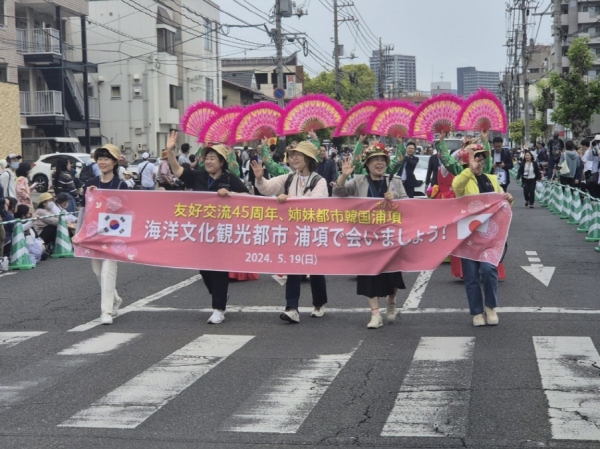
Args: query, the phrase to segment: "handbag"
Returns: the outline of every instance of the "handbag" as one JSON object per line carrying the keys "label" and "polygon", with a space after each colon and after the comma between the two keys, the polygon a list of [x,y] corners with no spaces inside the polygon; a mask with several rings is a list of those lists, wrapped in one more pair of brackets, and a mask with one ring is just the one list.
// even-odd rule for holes
{"label": "handbag", "polygon": [[565,160],[560,164],[559,165],[560,168],[559,173],[562,175],[566,175],[570,173],[570,169],[569,168],[566,160],[566,156],[565,155]]}

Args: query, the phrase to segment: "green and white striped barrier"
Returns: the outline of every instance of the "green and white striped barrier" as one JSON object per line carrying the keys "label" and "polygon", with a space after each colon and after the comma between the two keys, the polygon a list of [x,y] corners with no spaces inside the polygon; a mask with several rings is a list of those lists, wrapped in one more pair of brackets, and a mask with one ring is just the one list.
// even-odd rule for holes
{"label": "green and white striped barrier", "polygon": [[591,218],[591,224],[588,232],[588,236],[586,237],[586,241],[591,242],[595,242],[600,241],[600,203],[596,202],[594,206],[594,211]]}
{"label": "green and white striped barrier", "polygon": [[584,204],[582,209],[582,213],[580,222],[580,226],[578,227],[577,232],[583,233],[583,232],[587,233],[591,224],[591,217],[593,210],[590,199],[587,195],[584,200]]}
{"label": "green and white striped barrier", "polygon": [[20,220],[15,220],[15,225],[13,231],[9,270],[26,270],[35,268],[35,265],[31,263],[26,243],[26,241],[22,225]]}

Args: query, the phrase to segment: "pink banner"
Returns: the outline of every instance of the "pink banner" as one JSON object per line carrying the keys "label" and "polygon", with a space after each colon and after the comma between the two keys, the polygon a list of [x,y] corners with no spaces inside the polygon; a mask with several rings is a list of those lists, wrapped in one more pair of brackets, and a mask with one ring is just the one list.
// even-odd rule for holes
{"label": "pink banner", "polygon": [[88,192],[86,199],[87,206],[81,231],[74,240],[76,256],[105,259],[167,267],[224,271],[291,274],[372,275],[384,272],[434,270],[449,254],[498,265],[504,247],[512,215],[510,204],[500,194],[492,193],[445,200],[408,199],[389,202],[370,198],[296,198],[280,204],[273,198],[239,195],[222,198],[213,193],[196,192],[136,191],[94,190]]}

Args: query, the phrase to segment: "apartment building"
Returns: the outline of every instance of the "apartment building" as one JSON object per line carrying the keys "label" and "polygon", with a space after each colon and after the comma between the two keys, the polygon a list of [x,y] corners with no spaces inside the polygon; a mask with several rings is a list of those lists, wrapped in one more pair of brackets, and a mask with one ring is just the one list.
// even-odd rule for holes
{"label": "apartment building", "polygon": [[[146,151],[156,157],[165,148],[169,130],[179,128],[180,119],[189,105],[198,101],[211,101],[221,106],[220,51],[220,8],[209,0],[197,1],[186,0],[170,1],[137,0],[133,2],[114,0],[89,1],[90,19],[88,41],[90,59],[98,62],[98,73],[90,77],[89,89],[99,98],[102,115],[101,127],[96,135],[98,143],[110,142],[119,146],[128,159],[132,160]],[[180,134],[180,142],[196,143],[194,137]]]}
{"label": "apartment building", "polygon": [[461,67],[457,69],[457,94],[466,98],[477,91],[480,88],[484,88],[498,95],[500,91],[500,73],[498,72],[479,71],[474,67]]}
{"label": "apartment building", "polygon": [[[2,0],[0,4],[0,36],[3,42],[0,52],[0,82],[18,86],[20,135],[24,160],[35,160],[41,154],[58,150],[69,151],[81,151],[90,130],[99,127],[99,115],[98,100],[80,88],[85,75],[97,72],[97,66],[88,60],[83,48],[86,36],[85,18],[88,14],[88,2],[84,0]],[[80,33],[74,33],[74,23],[78,28]]]}
{"label": "apartment building", "polygon": [[589,47],[596,56],[594,65],[588,73],[589,76],[595,78],[600,75],[600,1],[584,0],[571,0],[567,3],[561,3],[561,30],[566,39],[562,40],[562,68],[563,72],[568,71],[569,65],[569,61],[566,55],[569,48],[574,38],[581,37],[588,37],[590,41]]}
{"label": "apartment building", "polygon": [[[385,63],[384,68],[384,95],[386,98],[390,96],[396,98],[407,93],[417,91],[416,74],[416,56],[393,54],[385,54],[383,59]],[[375,73],[377,81],[375,91],[379,93],[380,67],[380,51],[374,50],[369,60],[370,69]]]}

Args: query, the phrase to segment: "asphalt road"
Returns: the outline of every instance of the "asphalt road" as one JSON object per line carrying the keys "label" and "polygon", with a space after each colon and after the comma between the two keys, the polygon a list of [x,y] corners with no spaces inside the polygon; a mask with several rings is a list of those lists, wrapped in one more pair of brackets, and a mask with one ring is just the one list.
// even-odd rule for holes
{"label": "asphalt road", "polygon": [[[310,287],[304,282],[300,305],[307,308],[297,326],[282,322],[277,315],[284,302],[284,288],[266,274],[254,282],[230,283],[229,311],[222,325],[207,325],[211,301],[197,272],[119,264],[118,291],[124,299],[123,312],[112,326],[98,326],[100,292],[88,260],[64,259],[41,262],[35,270],[10,273],[0,278],[0,448],[241,448],[302,447],[503,448],[529,447],[600,448],[600,297],[599,254],[574,228],[542,208],[525,209],[519,188],[510,186],[516,198],[506,261],[507,279],[499,284],[500,324],[496,327],[472,328],[462,282],[453,279],[446,263],[431,274],[405,273],[407,289],[399,293],[398,304],[408,303],[396,322],[373,331],[366,328],[369,317],[366,300],[355,295],[355,278],[328,277],[328,311],[322,319],[309,318]],[[556,267],[548,287],[523,269],[536,256],[545,267]]]}

